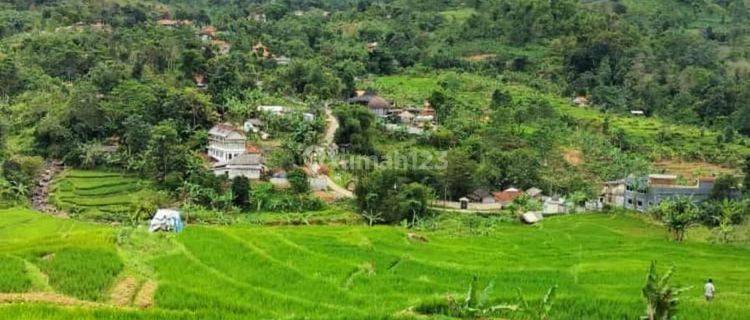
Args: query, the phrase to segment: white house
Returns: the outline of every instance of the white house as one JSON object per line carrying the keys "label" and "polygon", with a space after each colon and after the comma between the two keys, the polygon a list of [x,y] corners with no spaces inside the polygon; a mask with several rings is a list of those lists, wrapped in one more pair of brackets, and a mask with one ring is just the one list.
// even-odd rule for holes
{"label": "white house", "polygon": [[287,108],[283,106],[257,106],[257,111],[265,113],[269,113],[275,115],[281,115],[287,112]]}
{"label": "white house", "polygon": [[254,180],[260,179],[264,168],[263,165],[263,159],[260,154],[252,153],[245,153],[234,158],[225,163],[221,163],[214,166],[213,170],[216,175],[227,175],[227,177],[231,179],[239,176],[243,176],[249,179]]}
{"label": "white house", "polygon": [[263,121],[257,118],[252,118],[245,121],[243,127],[244,131],[248,133],[252,132],[253,133],[257,133],[261,131],[263,125]]}
{"label": "white house", "polygon": [[315,115],[311,113],[303,113],[302,116],[303,116],[303,120],[309,122],[313,122],[315,119]]}
{"label": "white house", "polygon": [[369,93],[359,90],[357,92],[355,97],[349,99],[347,103],[355,104],[359,104],[365,106],[373,113],[377,116],[382,117],[386,117],[391,111],[392,107],[390,103],[382,97]]}
{"label": "white house", "polygon": [[245,144],[246,138],[245,133],[228,124],[218,124],[209,130],[209,144],[207,150],[208,155],[219,163],[225,163],[240,155],[245,153]]}
{"label": "white house", "polygon": [[415,117],[414,118],[414,122],[419,123],[430,123],[435,121],[435,116],[431,115],[419,115]]}
{"label": "white house", "polygon": [[567,205],[566,207],[565,199],[558,197],[545,197],[543,200],[543,208],[542,213],[545,215],[551,215],[564,214],[568,212]]}
{"label": "white house", "polygon": [[279,65],[288,65],[291,61],[291,59],[285,56],[278,56],[280,57],[275,57],[273,58],[275,62]]}

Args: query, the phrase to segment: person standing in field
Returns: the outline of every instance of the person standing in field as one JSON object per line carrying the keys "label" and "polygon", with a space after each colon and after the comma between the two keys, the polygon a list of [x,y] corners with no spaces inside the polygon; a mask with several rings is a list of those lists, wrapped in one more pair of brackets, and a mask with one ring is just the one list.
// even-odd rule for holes
{"label": "person standing in field", "polygon": [[712,279],[708,279],[708,280],[704,287],[704,295],[707,301],[709,301],[713,300],[715,292],[715,287],[713,283]]}

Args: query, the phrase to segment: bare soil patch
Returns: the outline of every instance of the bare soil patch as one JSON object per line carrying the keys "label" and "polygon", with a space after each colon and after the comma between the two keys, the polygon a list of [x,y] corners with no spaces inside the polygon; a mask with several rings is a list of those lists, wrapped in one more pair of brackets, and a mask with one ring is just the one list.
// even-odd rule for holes
{"label": "bare soil patch", "polygon": [[653,163],[653,167],[658,171],[670,174],[681,176],[686,179],[691,180],[707,176],[717,176],[723,174],[738,174],[737,170],[705,162],[687,162],[672,160],[663,160]]}
{"label": "bare soil patch", "polygon": [[583,156],[581,151],[576,149],[568,149],[570,150],[565,150],[563,153],[563,157],[565,161],[569,163],[570,165],[575,166],[581,165],[584,161],[583,160]]}
{"label": "bare soil patch", "polygon": [[102,304],[89,301],[80,300],[75,298],[56,293],[48,292],[32,292],[28,293],[0,293],[0,303],[49,303],[68,306],[102,306]]}
{"label": "bare soil patch", "polygon": [[120,280],[113,288],[110,294],[110,300],[112,304],[118,306],[122,307],[129,306],[133,300],[138,290],[139,283],[135,278],[131,277],[127,277]]}
{"label": "bare soil patch", "polygon": [[154,296],[158,286],[156,282],[152,280],[148,280],[150,281],[145,282],[135,297],[134,301],[134,305],[139,308],[144,309],[153,306]]}
{"label": "bare soil patch", "polygon": [[497,56],[496,54],[477,54],[469,56],[468,56],[464,58],[465,60],[473,62],[477,62],[484,61],[488,60]]}

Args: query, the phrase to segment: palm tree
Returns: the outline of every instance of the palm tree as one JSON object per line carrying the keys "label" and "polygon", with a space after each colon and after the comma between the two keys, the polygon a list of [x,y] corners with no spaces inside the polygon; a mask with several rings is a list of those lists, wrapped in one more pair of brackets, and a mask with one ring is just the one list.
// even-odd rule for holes
{"label": "palm tree", "polygon": [[679,301],[678,297],[680,293],[690,288],[676,288],[671,285],[670,281],[674,271],[674,267],[670,268],[665,274],[659,275],[656,269],[656,262],[652,261],[647,277],[646,283],[642,290],[642,293],[647,302],[647,307],[646,314],[642,319],[653,320],[672,320],[677,312],[677,306]]}

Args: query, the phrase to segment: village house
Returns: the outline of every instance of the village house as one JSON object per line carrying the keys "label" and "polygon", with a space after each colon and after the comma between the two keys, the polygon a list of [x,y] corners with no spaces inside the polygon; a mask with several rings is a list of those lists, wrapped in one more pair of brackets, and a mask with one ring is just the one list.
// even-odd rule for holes
{"label": "village house", "polygon": [[264,23],[267,21],[267,18],[265,14],[263,13],[252,13],[247,17],[250,19],[257,22]]}
{"label": "village house", "polygon": [[568,212],[568,210],[565,199],[558,196],[551,197],[544,197],[542,205],[542,215],[551,215],[564,214]]}
{"label": "village house", "polygon": [[664,200],[679,197],[689,197],[693,202],[698,203],[708,199],[715,183],[715,177],[705,177],[697,179],[696,185],[681,185],[677,183],[677,176],[673,175],[657,174],[653,174],[643,178],[635,178],[631,177],[621,180],[609,182],[605,183],[600,198],[601,204],[617,207],[631,208],[641,212],[645,212],[650,208],[658,205]]}
{"label": "village house", "polygon": [[217,39],[211,40],[211,44],[217,48],[218,48],[218,53],[221,55],[225,55],[229,53],[231,49],[231,44],[225,41]]}
{"label": "village house", "polygon": [[399,121],[404,124],[411,124],[413,121],[415,117],[415,115],[407,110],[405,111],[403,111],[398,114]]}
{"label": "village house", "polygon": [[523,195],[523,191],[521,191],[515,188],[509,188],[499,192],[493,192],[492,194],[496,202],[496,203],[500,203],[504,206],[509,204],[513,202],[513,200]]}
{"label": "village house", "polygon": [[205,26],[200,30],[199,35],[202,40],[202,41],[207,42],[217,38],[216,33],[216,29],[212,26]]}
{"label": "village house", "polygon": [[261,131],[264,124],[263,121],[257,118],[253,118],[246,120],[243,125],[243,128],[246,133],[258,133]]}
{"label": "village house", "polygon": [[471,194],[470,194],[466,197],[473,202],[489,204],[493,203],[497,203],[494,197],[490,192],[485,189],[479,189],[474,190]]}
{"label": "village house", "polygon": [[573,103],[577,106],[581,107],[585,107],[589,105],[589,101],[587,97],[585,96],[577,96],[577,97],[573,99]]}
{"label": "village house", "polygon": [[527,195],[531,198],[534,199],[541,199],[542,195],[542,190],[538,188],[534,187],[533,187],[526,190],[525,193]]}
{"label": "village house", "polygon": [[274,56],[273,59],[277,65],[288,65],[291,61],[291,59],[287,57],[282,55],[283,56],[277,56],[279,57]]}
{"label": "village house", "polygon": [[263,157],[257,153],[243,153],[233,158],[227,162],[218,164],[213,167],[214,174],[219,175],[226,175],[230,180],[236,177],[243,176],[252,180],[257,180],[261,178],[264,169],[263,162]]}
{"label": "village house", "polygon": [[348,103],[361,105],[365,106],[374,114],[379,117],[383,118],[388,116],[392,108],[391,104],[383,98],[377,95],[372,93],[368,93],[362,90],[358,90],[355,97],[349,99]]}
{"label": "village house", "polygon": [[630,111],[631,115],[632,115],[636,117],[641,117],[645,116],[645,112],[642,110],[632,110]]}
{"label": "village house", "polygon": [[246,136],[244,132],[235,128],[229,124],[218,124],[209,130],[208,134],[209,146],[208,144],[207,153],[211,158],[220,163],[225,163],[240,155],[245,153]]}
{"label": "village house", "polygon": [[421,114],[415,117],[414,118],[414,123],[420,126],[424,126],[428,124],[432,124],[434,121],[434,116],[430,115],[421,115]]}
{"label": "village house", "polygon": [[625,202],[625,196],[626,184],[624,179],[619,180],[604,182],[602,190],[600,194],[599,202],[603,205],[615,207],[622,207]]}
{"label": "village house", "polygon": [[207,83],[205,77],[205,75],[200,73],[198,73],[194,75],[194,79],[197,88],[203,90],[207,88]]}
{"label": "village house", "polygon": [[261,42],[259,42],[252,47],[252,52],[258,57],[266,59],[271,57],[271,53],[268,47],[266,46]]}
{"label": "village house", "polygon": [[287,112],[288,112],[288,108],[287,108],[283,106],[258,106],[257,109],[258,112],[271,114],[276,116],[280,116]]}
{"label": "village house", "polygon": [[269,181],[275,188],[280,189],[286,189],[290,187],[290,183],[288,179],[287,178],[287,172],[282,169],[277,169],[272,173],[270,178]]}
{"label": "village house", "polygon": [[311,113],[305,112],[306,113],[302,113],[303,119],[303,121],[310,122],[314,122],[315,120],[315,115]]}
{"label": "village house", "polygon": [[157,25],[167,27],[174,27],[186,25],[192,25],[192,21],[188,20],[179,20],[165,19],[161,19],[157,21]]}

